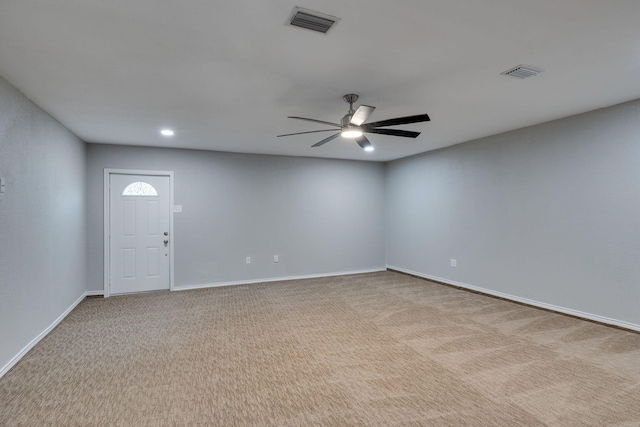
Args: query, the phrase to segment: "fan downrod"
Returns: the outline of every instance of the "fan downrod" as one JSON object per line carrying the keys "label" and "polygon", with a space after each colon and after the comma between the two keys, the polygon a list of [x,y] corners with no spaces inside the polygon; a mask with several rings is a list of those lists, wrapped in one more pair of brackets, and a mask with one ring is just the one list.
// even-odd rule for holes
{"label": "fan downrod", "polygon": [[345,102],[349,104],[349,111],[346,116],[345,115],[342,119],[342,126],[344,127],[346,123],[348,123],[351,119],[351,117],[355,111],[353,108],[353,103],[357,101],[359,96],[354,93],[349,93],[342,97],[343,98]]}
{"label": "fan downrod", "polygon": [[352,104],[356,102],[358,100],[359,96],[356,94],[347,94],[343,96],[344,101],[350,104]]}
{"label": "fan downrod", "polygon": [[354,103],[358,100],[359,96],[356,94],[347,94],[343,96],[344,101],[350,104],[349,113],[352,114],[353,114],[354,110],[353,109],[353,103]]}

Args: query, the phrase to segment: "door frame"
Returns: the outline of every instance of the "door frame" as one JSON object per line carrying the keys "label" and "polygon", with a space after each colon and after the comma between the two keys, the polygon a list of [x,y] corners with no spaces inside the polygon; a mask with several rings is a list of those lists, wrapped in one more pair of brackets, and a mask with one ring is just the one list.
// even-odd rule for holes
{"label": "door frame", "polygon": [[174,190],[174,175],[173,171],[141,170],[104,168],[104,213],[103,240],[104,244],[103,265],[104,269],[103,284],[104,299],[110,297],[110,198],[110,175],[130,175],[153,176],[162,176],[169,177],[169,207],[170,205],[169,232],[171,237],[169,240],[169,269],[170,291],[174,291]]}

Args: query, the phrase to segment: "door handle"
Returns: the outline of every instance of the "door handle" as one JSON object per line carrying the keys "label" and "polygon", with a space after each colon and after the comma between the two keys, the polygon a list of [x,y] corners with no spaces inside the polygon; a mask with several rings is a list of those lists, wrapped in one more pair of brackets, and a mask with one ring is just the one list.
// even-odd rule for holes
{"label": "door handle", "polygon": [[164,246],[167,247],[169,242],[168,240],[164,240]]}

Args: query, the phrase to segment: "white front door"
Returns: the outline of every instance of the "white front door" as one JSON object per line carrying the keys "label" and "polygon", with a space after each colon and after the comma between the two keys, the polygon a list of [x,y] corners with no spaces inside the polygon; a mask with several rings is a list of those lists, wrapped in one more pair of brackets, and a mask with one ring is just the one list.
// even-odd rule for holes
{"label": "white front door", "polygon": [[110,173],[109,179],[109,277],[111,294],[117,294],[166,289],[170,288],[170,228],[170,176],[134,175]]}

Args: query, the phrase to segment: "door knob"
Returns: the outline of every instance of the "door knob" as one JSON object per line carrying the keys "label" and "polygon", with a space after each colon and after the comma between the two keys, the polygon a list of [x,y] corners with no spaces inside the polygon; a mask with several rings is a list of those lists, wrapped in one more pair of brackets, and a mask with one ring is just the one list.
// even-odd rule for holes
{"label": "door knob", "polygon": [[164,240],[164,246],[167,247],[169,242],[168,240]]}
{"label": "door knob", "polygon": [[168,236],[169,232],[165,231],[164,234],[166,236]]}

